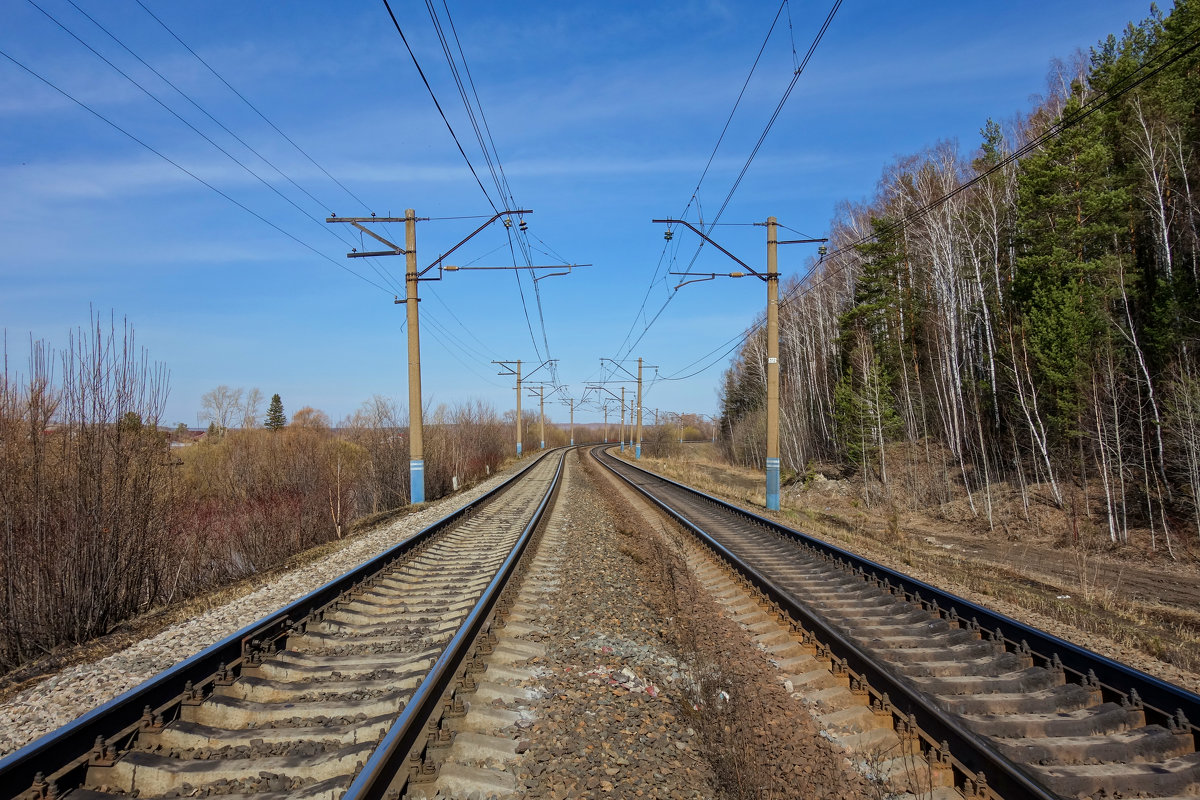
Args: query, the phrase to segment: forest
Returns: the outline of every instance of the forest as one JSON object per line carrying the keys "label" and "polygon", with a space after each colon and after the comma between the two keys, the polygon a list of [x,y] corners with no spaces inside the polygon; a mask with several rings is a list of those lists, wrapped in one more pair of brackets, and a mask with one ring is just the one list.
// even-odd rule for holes
{"label": "forest", "polygon": [[[1085,535],[1174,557],[1200,534],[1200,275],[1200,167],[1195,150],[1200,139],[1200,5],[1182,0],[1166,16],[1152,6],[1150,17],[1067,61],[1052,63],[1047,89],[1031,110],[1003,123],[988,119],[971,153],[946,140],[887,165],[871,198],[842,204],[831,223],[828,254],[780,284],[781,456],[794,482],[821,468],[850,478],[866,505],[896,508],[963,507],[963,518],[993,529],[1022,524],[1075,538]],[[723,446],[734,463],[761,467],[765,455],[766,339],[759,319],[726,371],[720,389]]]}

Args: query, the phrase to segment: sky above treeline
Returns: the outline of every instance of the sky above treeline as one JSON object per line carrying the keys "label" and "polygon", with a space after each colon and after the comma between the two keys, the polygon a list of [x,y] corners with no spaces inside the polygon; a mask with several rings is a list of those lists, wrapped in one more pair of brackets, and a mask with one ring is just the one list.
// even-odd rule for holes
{"label": "sky above treeline", "polygon": [[[280,394],[288,411],[313,405],[338,422],[375,394],[407,401],[407,360],[403,305],[404,257],[346,259],[346,252],[382,246],[326,216],[398,216],[416,210],[418,267],[427,267],[511,200],[526,210],[527,234],[495,222],[445,262],[465,266],[588,264],[563,275],[494,270],[448,272],[419,286],[425,404],[483,400],[502,412],[514,405],[512,378],[498,376],[492,360],[558,361],[531,378],[559,382],[553,417],[566,421],[565,397],[582,398],[589,383],[623,377],[600,359],[647,363],[645,408],[714,414],[727,345],[763,311],[766,286],[754,278],[707,280],[682,287],[672,271],[727,272],[740,267],[716,250],[680,228],[668,244],[653,217],[719,223],[711,237],[755,269],[765,269],[765,218],[777,216],[787,238],[824,237],[838,204],[868,199],[888,163],[945,139],[973,152],[986,119],[1007,120],[1037,103],[1051,65],[1149,13],[1149,3],[1112,0],[1045,2],[847,2],[840,6],[749,166],[748,160],[834,3],[687,2],[519,3],[391,0],[392,10],[459,142],[453,139],[382,2],[181,3],[164,0],[10,0],[0,30],[0,310],[11,373],[24,372],[31,337],[59,346],[93,314],[128,319],[151,358],[170,368],[171,393],[163,423],[196,425],[202,394],[220,384]],[[429,8],[433,7],[484,136],[503,171],[498,190],[449,65]],[[817,253],[814,244],[780,248],[780,272],[802,274]],[[383,237],[403,245],[403,224],[372,226]],[[584,407],[576,420],[600,419],[600,411]]]}

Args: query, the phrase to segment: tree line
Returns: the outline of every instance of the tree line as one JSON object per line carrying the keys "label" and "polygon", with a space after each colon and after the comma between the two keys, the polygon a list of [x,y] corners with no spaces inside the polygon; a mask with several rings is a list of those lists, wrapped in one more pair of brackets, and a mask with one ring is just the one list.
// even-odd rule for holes
{"label": "tree line", "polygon": [[[1072,537],[1086,524],[1116,544],[1134,542],[1170,552],[1186,530],[1200,536],[1200,274],[1200,176],[1195,148],[1200,139],[1200,59],[1193,50],[1200,19],[1195,0],[1180,0],[1168,16],[1157,11],[1068,63],[1054,62],[1047,92],[1031,111],[1003,126],[988,119],[975,152],[965,156],[955,142],[942,142],[887,166],[872,199],[840,206],[831,226],[830,255],[781,287],[782,456],[796,470],[816,462],[836,464],[859,481],[865,502],[917,507],[963,500],[971,516],[995,527],[1013,510],[1039,525],[1047,508],[1057,528],[1069,517]],[[761,466],[764,457],[765,339],[756,327],[726,371],[721,388],[723,446],[736,462]],[[1148,69],[1177,58],[1166,70],[1125,92]],[[1007,157],[1060,126],[1060,131],[1014,161]]]}
{"label": "tree line", "polygon": [[[278,565],[297,552],[347,535],[358,520],[409,504],[407,411],[388,398],[376,395],[335,428],[322,411],[302,407],[287,418],[278,394],[271,399],[261,427],[256,426],[264,395],[223,386],[204,396],[212,424],[197,444],[172,447],[171,429],[162,425],[170,373],[137,345],[131,326],[94,318],[88,327],[75,332],[61,351],[31,340],[26,369],[10,367],[7,341],[0,381],[0,669],[11,668],[64,644],[82,642],[108,632],[133,615]],[[483,402],[469,402],[425,410],[426,496],[433,499],[493,472],[512,451],[513,425]]]}

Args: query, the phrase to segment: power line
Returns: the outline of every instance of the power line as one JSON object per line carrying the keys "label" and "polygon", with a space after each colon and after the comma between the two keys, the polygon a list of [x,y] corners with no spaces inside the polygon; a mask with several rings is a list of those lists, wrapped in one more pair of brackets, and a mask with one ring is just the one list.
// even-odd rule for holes
{"label": "power line", "polygon": [[453,128],[445,114],[399,23],[389,4],[388,0],[383,0],[386,9],[409,54],[412,61],[427,90],[457,147],[489,204],[496,213],[500,213],[487,190],[483,185],[470,159],[467,155]]}
{"label": "power line", "polygon": [[[698,194],[740,104],[750,81],[754,74],[787,1],[783,0],[778,8],[730,112],[687,203],[677,218],[684,218],[694,201],[698,203]],[[646,304],[650,293],[659,280],[659,275],[669,244],[664,244],[658,263],[642,302],[620,347],[624,347],[635,327],[639,318],[644,316]],[[664,303],[663,308],[670,302],[673,293]],[[637,346],[635,342],[631,347]],[[661,314],[662,309],[657,313]]]}
{"label": "power line", "polygon": [[[438,14],[431,0],[426,0],[426,7],[451,73],[499,198],[511,207],[518,207],[504,172],[495,143],[448,6],[444,1],[443,7],[462,66],[461,72]],[[499,212],[453,129],[390,6],[388,0],[384,0],[384,4],[445,124],[472,173],[492,208]],[[542,357],[533,329],[520,273],[514,270],[514,275],[535,352]],[[551,357],[539,288],[535,278],[533,288],[546,359]],[[527,267],[533,264],[528,241],[518,231],[517,242]],[[519,263],[509,230],[509,245],[514,267]]]}
{"label": "power line", "polygon": [[359,279],[388,294],[392,292],[357,272],[338,262],[269,220],[220,189],[209,183],[133,134],[55,84],[45,77],[1,49],[0,55],[30,75],[125,136],[230,202],[293,241]]}
{"label": "power line", "polygon": [[93,17],[77,5],[76,0],[67,0],[68,3],[140,63],[152,72],[172,89],[240,144],[269,166],[278,174],[320,207],[327,208],[328,204],[322,202],[297,183],[261,153],[230,129],[193,98],[135,52],[118,37]]}
{"label": "power line", "polygon": [[[700,222],[701,230],[709,229],[718,222],[728,206],[778,118],[783,108],[841,6],[842,0],[835,0],[822,25],[810,44],[806,54],[795,69],[788,85],[770,117],[713,219],[708,223]],[[636,339],[621,352],[622,356],[627,355],[642,340],[653,324],[661,315],[675,295],[677,290],[672,290],[652,320],[648,322]],[[703,249],[703,240],[697,247],[684,272],[689,273]],[[659,266],[651,283],[656,283],[662,261],[660,256]],[[783,7],[782,3],[772,24],[772,31]],[[638,315],[644,315],[644,303],[643,308],[639,310]],[[628,342],[629,333],[624,341]]]}
{"label": "power line", "polygon": [[26,1],[62,30],[142,92],[171,115],[207,142],[275,194],[313,222],[319,225],[344,244],[349,246],[349,242],[323,224],[277,188],[260,176],[256,172],[169,106],[161,99],[85,41],[62,22],[33,0]]}
{"label": "power line", "polygon": [[351,191],[278,127],[249,100],[188,45],[164,22],[144,5],[143,0],[135,0],[142,9],[207,69],[285,140],[334,183],[344,191],[361,206],[370,210],[370,206]]}
{"label": "power line", "polygon": [[[843,245],[827,254],[827,258],[839,255],[877,238],[879,234],[895,232],[963,192],[983,181],[1037,149],[1069,128],[1083,121],[1115,100],[1120,98],[1184,57],[1200,48],[1200,40],[1179,51],[1153,69],[1137,78],[1138,73],[1146,69],[1157,60],[1166,57],[1167,49],[1140,65],[1126,80],[1130,82],[1115,91],[1111,89],[1099,94],[1069,117],[1061,118],[1039,135],[983,172],[943,195],[915,209],[903,217],[885,225],[879,230]],[[1184,41],[1200,33],[1199,25],[1180,38]],[[827,279],[824,274],[815,286]]]}
{"label": "power line", "polygon": [[[270,167],[289,183],[323,209],[328,206],[299,184],[261,153],[234,132],[194,99],[133,50],[101,23],[81,8],[72,0],[68,0],[69,4],[131,56],[148,69],[210,120]],[[232,159],[231,155],[169,108],[146,89],[84,42],[61,22],[31,0],[32,5],[124,77],[154,99],[161,105]],[[399,291],[395,278],[385,269],[381,270],[376,259],[370,259],[369,265],[376,274],[394,290]],[[264,180],[237,159],[233,160],[265,184]],[[329,231],[343,243],[349,245],[348,241],[333,231]],[[293,202],[293,207],[312,218]],[[279,197],[284,196],[276,190]]]}
{"label": "power line", "polygon": [[[484,111],[447,3],[443,0],[443,7],[462,66],[461,73],[439,17],[432,0],[426,0],[426,7],[467,115],[499,196],[507,202],[510,207],[519,207],[506,177],[494,138],[491,133]],[[540,288],[531,268],[530,273],[546,359],[551,358],[540,293]],[[516,239],[526,266],[531,266],[533,262],[528,241],[518,230]],[[519,272],[515,272],[522,303],[525,307],[525,298]],[[513,266],[517,266],[515,249],[513,255]],[[509,228],[510,249],[513,234]],[[528,321],[528,307],[524,308]],[[538,345],[534,339],[535,352]]]}
{"label": "power line", "polygon": [[[1015,162],[1147,81],[1187,55],[1200,49],[1200,40],[1176,53],[1143,75],[1138,75],[1160,59],[1165,58],[1170,51],[1166,49],[1138,67],[1126,80],[1128,84],[1098,95],[1069,117],[1065,117],[1047,128],[1044,132],[996,163],[987,170],[943,195],[917,208],[899,220],[888,224],[870,234],[862,236],[832,251],[810,268],[798,281],[795,288],[780,298],[779,305],[781,310],[791,303],[799,300],[848,268],[849,262],[829,267],[814,281],[810,280],[816,270],[828,259],[847,253],[875,239],[883,232],[894,232]],[[724,351],[722,355],[695,372],[680,376],[663,377],[662,380],[682,380],[692,377],[709,369],[763,328],[765,321],[758,321],[743,333],[682,368],[687,369],[719,351]],[[1184,42],[1200,33],[1199,25],[1179,38]]]}

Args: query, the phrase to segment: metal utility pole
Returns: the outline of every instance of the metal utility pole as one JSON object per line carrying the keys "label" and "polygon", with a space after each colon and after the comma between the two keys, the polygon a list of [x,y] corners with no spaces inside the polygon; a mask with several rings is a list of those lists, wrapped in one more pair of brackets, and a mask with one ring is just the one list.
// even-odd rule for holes
{"label": "metal utility pole", "polygon": [[[766,507],[770,510],[779,510],[780,470],[779,445],[779,385],[777,245],[826,242],[825,238],[800,239],[781,242],[777,239],[777,218],[771,215],[764,224],[767,228],[767,269],[765,275],[746,264],[687,221],[675,219],[651,220],[655,223],[678,224],[687,227],[747,270],[720,274],[730,277],[743,277],[748,273],[767,282],[767,337],[768,353],[767,376],[767,441],[765,465],[766,469]],[[719,273],[674,273],[690,278],[677,285],[677,289],[688,283],[717,278]],[[668,229],[665,235],[669,241],[672,232]]]}
{"label": "metal utility pole", "polygon": [[[620,436],[621,450],[623,453],[625,441],[624,437],[625,421],[625,387],[622,383],[620,396],[602,384],[595,384],[586,386],[585,392],[593,390],[605,392],[615,400],[620,401]],[[604,421],[605,427],[604,438],[606,444],[608,441],[608,401],[606,400],[602,406],[604,413]]]}
{"label": "metal utility pole", "polygon": [[621,411],[620,434],[620,451],[624,453],[625,447],[625,387],[621,386]]}
{"label": "metal utility pole", "polygon": [[[505,214],[531,215],[533,210],[507,210],[498,212],[448,251],[422,270],[418,270],[416,256],[416,223],[419,219],[412,208],[406,209],[404,217],[339,217],[331,213],[326,223],[347,223],[388,247],[388,250],[359,252],[355,247],[347,258],[377,257],[404,255],[406,260],[405,281],[406,298],[395,298],[394,304],[405,303],[408,346],[409,411],[410,417],[410,502],[415,505],[425,501],[424,482],[423,433],[418,301],[418,285],[421,280],[440,280],[445,258]],[[369,223],[405,222],[405,244],[403,248],[367,228]],[[439,268],[438,277],[423,278],[434,267]]]}
{"label": "metal utility pole", "polygon": [[777,239],[777,218],[770,215],[767,220],[767,434],[765,467],[766,471],[766,505],[769,510],[779,510],[780,474],[779,441],[779,362]]}
{"label": "metal utility pole", "polygon": [[521,361],[517,359],[515,372],[516,380],[516,455],[518,459],[522,456],[522,392]]}
{"label": "metal utility pole", "polygon": [[412,504],[424,503],[423,425],[419,336],[418,279],[416,252],[416,221],[415,209],[405,209],[406,289],[406,320],[408,339],[408,364],[410,435],[410,496]]}

